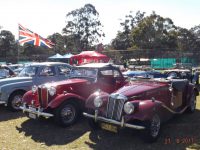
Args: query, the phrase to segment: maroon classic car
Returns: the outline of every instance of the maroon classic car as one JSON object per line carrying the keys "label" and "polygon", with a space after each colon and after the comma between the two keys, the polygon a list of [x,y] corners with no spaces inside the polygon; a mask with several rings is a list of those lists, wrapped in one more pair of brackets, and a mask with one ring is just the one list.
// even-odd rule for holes
{"label": "maroon classic car", "polygon": [[87,111],[82,114],[88,118],[89,125],[94,129],[100,128],[115,132],[116,132],[121,128],[128,128],[142,130],[144,137],[146,141],[151,142],[155,141],[160,133],[161,122],[162,123],[166,121],[176,114],[181,114],[185,111],[194,112],[196,105],[196,97],[199,93],[193,84],[189,83],[189,81],[184,79],[173,79],[169,80],[163,79],[138,79],[140,80],[133,81],[109,95],[108,93],[99,90],[94,93],[87,99],[86,104],[86,109]]}
{"label": "maroon classic car", "polygon": [[95,91],[99,89],[108,93],[111,93],[123,86],[126,82],[122,74],[118,68],[109,64],[97,63],[95,64],[89,64],[77,67],[76,67],[71,71],[69,79],[63,81],[57,82],[48,83],[41,85],[37,87],[33,86],[31,91],[28,91],[23,97],[23,106],[19,107],[27,114],[27,117],[35,119],[41,117],[54,117],[55,121],[62,126],[68,126],[74,123],[77,119],[79,115],[84,109],[86,99]]}

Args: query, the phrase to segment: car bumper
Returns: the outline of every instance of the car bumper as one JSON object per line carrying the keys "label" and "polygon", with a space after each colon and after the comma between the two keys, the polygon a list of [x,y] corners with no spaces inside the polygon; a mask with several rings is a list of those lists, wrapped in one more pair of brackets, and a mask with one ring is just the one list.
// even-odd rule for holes
{"label": "car bumper", "polygon": [[24,105],[19,107],[21,108],[20,109],[25,113],[26,112],[31,114],[35,114],[38,118],[39,117],[41,116],[47,118],[52,117],[55,115],[48,113],[44,112],[40,109],[38,107],[37,111],[35,108],[29,107],[28,108]]}
{"label": "car bumper", "polygon": [[4,101],[0,101],[0,104],[6,104],[6,102]]}
{"label": "car bumper", "polygon": [[116,125],[123,127],[124,127],[140,130],[144,130],[145,128],[144,126],[129,124],[130,123],[125,123],[123,117],[121,122],[119,121],[114,120],[99,116],[98,117],[98,113],[99,112],[95,111],[95,115],[92,115],[84,112],[83,115],[86,117],[94,119],[96,121],[100,121]]}

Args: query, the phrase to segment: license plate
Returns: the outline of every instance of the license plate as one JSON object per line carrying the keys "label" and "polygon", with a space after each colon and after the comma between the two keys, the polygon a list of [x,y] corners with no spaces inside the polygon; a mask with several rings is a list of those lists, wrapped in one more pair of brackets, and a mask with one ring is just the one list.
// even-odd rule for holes
{"label": "license plate", "polygon": [[118,132],[117,127],[118,126],[114,126],[110,124],[105,123],[101,123],[101,128],[109,131],[117,133]]}
{"label": "license plate", "polygon": [[35,114],[29,113],[29,117],[33,119],[36,119],[36,115]]}

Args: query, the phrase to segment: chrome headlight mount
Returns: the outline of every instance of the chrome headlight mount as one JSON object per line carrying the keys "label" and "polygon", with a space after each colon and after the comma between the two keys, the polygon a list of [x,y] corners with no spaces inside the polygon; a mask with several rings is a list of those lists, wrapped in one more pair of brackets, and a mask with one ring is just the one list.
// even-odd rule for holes
{"label": "chrome headlight mount", "polygon": [[33,86],[32,87],[32,92],[33,94],[36,93],[37,89],[37,86],[35,85]]}
{"label": "chrome headlight mount", "polygon": [[103,101],[101,97],[99,96],[97,96],[94,100],[94,106],[97,108],[101,107],[103,105]]}
{"label": "chrome headlight mount", "polygon": [[49,91],[50,96],[54,96],[56,93],[56,88],[52,86],[48,88],[48,93]]}
{"label": "chrome headlight mount", "polygon": [[124,111],[126,114],[130,114],[134,112],[135,108],[135,106],[130,102],[126,102],[124,106]]}

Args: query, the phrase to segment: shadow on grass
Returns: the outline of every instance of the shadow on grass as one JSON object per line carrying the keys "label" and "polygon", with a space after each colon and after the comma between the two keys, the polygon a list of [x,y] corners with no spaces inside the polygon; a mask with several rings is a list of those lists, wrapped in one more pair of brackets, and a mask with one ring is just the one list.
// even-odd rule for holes
{"label": "shadow on grass", "polygon": [[53,119],[38,120],[34,120],[30,119],[27,120],[21,124],[21,127],[16,127],[16,128],[20,133],[23,132],[25,133],[25,136],[30,137],[31,137],[31,139],[38,143],[43,143],[48,146],[55,145],[64,145],[69,143],[72,142],[77,139],[81,136],[88,131],[88,127],[84,119],[80,118],[80,119],[75,125],[65,128],[59,126],[55,124],[54,125]]}
{"label": "shadow on grass", "polygon": [[24,115],[21,111],[17,112],[13,112],[7,109],[8,108],[3,105],[0,105],[0,122],[5,121],[12,120],[10,119],[15,119],[20,117],[24,117]]}
{"label": "shadow on grass", "polygon": [[91,142],[85,142],[90,148],[95,149],[110,149],[121,150],[125,149],[127,150],[131,149],[138,150],[161,150],[159,149],[166,150],[170,149],[173,150],[180,150],[189,148],[194,149],[200,149],[200,110],[196,110],[196,112],[192,114],[185,113],[182,115],[176,116],[172,119],[162,126],[162,129],[161,134],[157,142],[149,144],[150,143],[145,143],[141,137],[141,132],[129,129],[125,129],[121,130],[118,134],[108,132],[104,130],[91,131],[90,136],[89,134]]}

